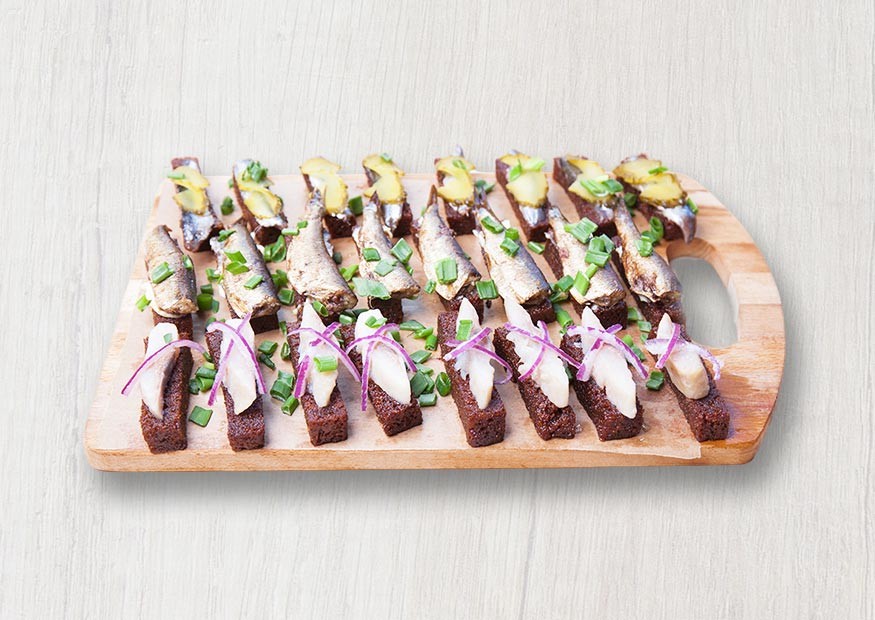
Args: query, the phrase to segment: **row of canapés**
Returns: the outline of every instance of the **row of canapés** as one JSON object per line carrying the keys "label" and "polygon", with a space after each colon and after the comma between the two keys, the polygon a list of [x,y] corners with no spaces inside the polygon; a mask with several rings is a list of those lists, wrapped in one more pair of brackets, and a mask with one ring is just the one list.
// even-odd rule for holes
{"label": "row of canap\u00e9s", "polygon": [[[581,157],[555,158],[554,179],[564,188],[582,217],[570,223],[548,199],[544,161],[514,152],[496,160],[496,177],[515,213],[520,229],[495,214],[486,196],[491,187],[471,176],[474,167],[461,154],[436,160],[436,184],[417,218],[412,217],[399,167],[385,154],[365,157],[367,203],[349,196],[338,166],[320,157],[300,166],[310,193],[303,218],[290,226],[265,168],[255,160],[239,161],[229,182],[243,217],[227,228],[215,214],[206,192],[208,184],[195,158],[174,159],[172,173],[185,247],[191,252],[212,251],[217,259],[199,296],[192,262],[162,225],[147,237],[145,259],[150,289],[139,308],[151,306],[154,323],[143,360],[123,391],[138,383],[142,397],[141,426],[151,452],[185,449],[193,349],[206,359],[198,371],[208,382],[210,407],[221,388],[227,414],[229,444],[235,450],[261,448],[265,441],[263,395],[280,399],[287,414],[300,404],[313,445],[346,440],[349,416],[336,384],[341,365],[361,384],[361,409],[370,402],[385,433],[390,436],[422,424],[422,407],[435,404],[438,395],[453,396],[468,444],[478,447],[503,441],[506,415],[496,384],[515,382],[540,438],[573,438],[578,424],[568,400],[572,386],[602,441],[632,438],[641,432],[645,415],[636,389],[670,386],[698,441],[727,438],[730,416],[717,390],[721,362],[686,336],[680,284],[670,266],[653,248],[663,239],[693,239],[697,210],[674,175],[659,162],[642,155],[624,161],[610,176],[597,162]],[[280,328],[280,305],[292,306],[292,321],[282,323],[285,355],[296,372],[280,372],[268,391],[260,366],[267,352],[255,347],[255,334]],[[208,307],[213,284],[221,286],[232,318],[208,323],[205,347],[194,340],[192,314]],[[402,300],[435,294],[444,307],[433,328],[404,320]],[[489,279],[485,279],[459,245],[456,235],[474,234],[485,258]],[[352,236],[360,262],[341,267],[328,239]],[[480,325],[485,311],[501,296],[507,323],[494,330]],[[648,373],[645,355],[629,334],[619,335],[630,320],[636,323],[656,368]],[[427,280],[423,286],[414,279],[407,233],[411,233]],[[425,349],[409,355],[399,334],[406,329],[425,341]],[[423,361],[438,347],[446,370],[435,377]],[[558,280],[550,285],[531,254],[542,254]],[[640,209],[651,227],[643,232],[636,227],[629,209]],[[562,342],[554,343],[546,325],[557,319],[562,325]],[[212,411],[196,406],[190,419],[201,424]],[[569,299],[581,318],[577,325],[561,304]],[[269,272],[267,262],[285,262],[288,271]],[[231,215],[235,202],[227,198],[221,212]],[[626,307],[626,284],[638,307]],[[361,297],[370,309],[354,309]]]}

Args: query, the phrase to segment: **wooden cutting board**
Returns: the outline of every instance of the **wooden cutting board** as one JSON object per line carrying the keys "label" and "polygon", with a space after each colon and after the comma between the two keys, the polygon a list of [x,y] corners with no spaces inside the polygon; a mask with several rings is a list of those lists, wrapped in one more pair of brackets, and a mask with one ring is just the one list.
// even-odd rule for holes
{"label": "wooden cutting board", "polygon": [[[571,404],[576,413],[579,430],[574,439],[543,441],[537,435],[513,383],[498,387],[508,412],[506,439],[500,444],[482,448],[468,447],[452,398],[439,398],[437,406],[423,409],[423,425],[390,438],[385,436],[372,410],[358,411],[358,384],[342,374],[339,384],[350,414],[348,441],[315,447],[310,444],[301,408],[290,417],[280,412],[280,403],[265,395],[266,447],[257,451],[233,452],[228,445],[226,415],[220,398],[215,404],[211,421],[203,428],[188,422],[188,450],[159,455],[149,453],[139,427],[140,400],[136,389],[126,398],[119,391],[143,357],[143,339],[152,326],[150,311],[140,313],[135,306],[147,282],[141,241],[85,429],[85,449],[90,463],[97,469],[118,471],[185,470],[269,470],[531,468],[727,464],[743,464],[753,458],[765,432],[777,398],[783,370],[785,345],[783,317],[779,293],[765,260],[745,229],[712,194],[694,181],[681,175],[682,184],[699,208],[697,237],[689,244],[678,241],[658,246],[667,258],[694,257],[708,261],[717,271],[733,302],[738,340],[732,345],[711,350],[726,363],[718,385],[732,413],[729,439],[700,444],[694,439],[669,387],[655,393],[638,385],[646,423],[639,437],[600,443],[590,420],[572,393]],[[306,201],[306,190],[301,175],[272,176],[290,223],[300,218]],[[146,230],[165,223],[180,240],[178,206],[172,201],[173,184],[164,180],[158,191]],[[441,307],[432,294],[405,303],[405,317],[433,327]],[[434,176],[413,173],[403,178],[415,215],[425,202]],[[578,218],[566,194],[551,182],[550,199],[574,222]],[[213,255],[208,252],[192,255],[199,285],[206,283],[205,268],[215,266]],[[485,278],[486,271],[474,237],[460,236],[461,244]],[[488,198],[498,215],[515,220],[500,186]],[[210,177],[210,198],[216,207],[228,193],[226,177]],[[359,261],[351,239],[334,242],[346,265]],[[499,325],[505,320],[500,301],[486,311],[485,325]],[[364,175],[344,175],[354,196],[365,186]],[[404,331],[404,344],[410,352],[422,348],[422,342]],[[195,318],[195,337],[202,342],[206,314]],[[425,283],[417,253],[411,260],[418,282]],[[277,330],[260,335],[257,340],[283,341]],[[542,257],[534,256],[550,282],[555,279]],[[219,318],[229,316],[226,301],[219,295]],[[273,356],[279,370],[293,370],[278,354]],[[444,364],[434,356],[427,364],[440,373]],[[193,396],[190,406],[206,404],[206,394]],[[262,366],[269,387],[277,373]],[[240,216],[238,209],[222,219],[228,224]],[[492,174],[477,174],[478,178],[494,181]],[[685,300],[695,296],[696,290],[685,290]],[[554,338],[558,339],[558,324],[550,326]],[[626,330],[638,340],[636,327]],[[286,318],[291,310],[283,308],[280,318]],[[569,303],[566,309],[578,320]]]}

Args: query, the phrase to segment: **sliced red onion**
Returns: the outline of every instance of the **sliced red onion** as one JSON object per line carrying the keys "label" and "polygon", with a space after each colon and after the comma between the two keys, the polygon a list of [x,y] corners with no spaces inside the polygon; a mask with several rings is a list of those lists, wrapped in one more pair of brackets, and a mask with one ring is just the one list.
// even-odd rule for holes
{"label": "sliced red onion", "polygon": [[121,390],[122,395],[127,395],[139,376],[141,372],[151,366],[163,352],[172,349],[185,347],[196,350],[203,355],[206,351],[203,346],[196,342],[184,339],[182,340],[176,340],[166,344],[152,354],[145,358],[143,362],[137,368]]}
{"label": "sliced red onion", "polygon": [[208,398],[208,404],[211,405],[214,403],[218,389],[227,372],[227,367],[231,352],[235,343],[239,341],[247,351],[255,369],[256,383],[258,389],[258,393],[262,394],[266,392],[264,381],[261,372],[256,356],[252,348],[240,332],[244,326],[248,323],[251,318],[251,313],[247,313],[243,318],[240,324],[236,329],[222,322],[217,321],[213,323],[207,328],[207,332],[212,332],[218,329],[229,334],[232,339],[225,354],[221,360],[214,381],[213,386]]}
{"label": "sliced red onion", "polygon": [[[681,339],[673,346],[674,352],[685,348],[689,348],[694,351],[702,358],[710,362],[713,368],[714,376],[715,380],[720,378],[724,363],[711,353],[707,348],[692,342]],[[671,340],[666,338],[655,338],[645,342],[645,348],[654,355],[661,355],[660,360]]]}
{"label": "sliced red onion", "polygon": [[410,371],[417,372],[416,364],[401,344],[384,334],[398,325],[387,323],[369,335],[354,339],[346,348],[347,353],[360,344],[366,344],[362,353],[361,392],[360,404],[362,412],[367,409],[367,394],[371,360],[371,351],[379,344],[383,344],[400,353]]}
{"label": "sliced red onion", "polygon": [[505,323],[505,328],[511,331],[521,334],[551,350],[558,355],[561,359],[575,368],[578,366],[578,362],[571,357],[550,341],[546,326],[543,321],[539,321],[539,327],[542,327],[543,334],[533,334],[526,330],[509,323]]}
{"label": "sliced red onion", "polygon": [[577,335],[586,334],[595,336],[604,343],[617,349],[623,354],[628,363],[634,367],[642,378],[646,378],[648,373],[646,368],[638,357],[628,345],[615,335],[617,329],[613,326],[607,330],[600,329],[589,326],[575,326],[568,330],[568,334]]}
{"label": "sliced red onion", "polygon": [[464,341],[453,340],[447,343],[447,345],[453,348],[443,358],[447,360],[453,360],[463,353],[477,346],[481,340],[488,336],[491,333],[492,329],[487,327],[483,328],[468,339]]}
{"label": "sliced red onion", "polygon": [[656,362],[656,368],[661,369],[664,367],[679,341],[681,330],[679,324],[673,324],[673,328],[671,336],[668,341],[665,350]]}
{"label": "sliced red onion", "polygon": [[321,332],[315,329],[307,327],[300,327],[288,332],[291,335],[299,334],[305,332],[312,335],[320,341],[328,345],[336,351],[340,360],[358,382],[360,378],[359,372],[345,351],[333,340],[332,336],[339,325],[339,323],[334,322]]}
{"label": "sliced red onion", "polygon": [[378,343],[386,345],[400,353],[411,372],[417,372],[416,364],[405,350],[404,347],[392,338],[376,333],[356,339],[346,348],[347,352],[359,344],[370,342],[373,346]]}
{"label": "sliced red onion", "polygon": [[299,400],[306,390],[306,379],[311,361],[311,356],[304,356],[296,370],[297,375],[293,396]]}
{"label": "sliced red onion", "polygon": [[583,355],[576,374],[576,379],[583,381],[588,381],[594,368],[590,363],[595,354],[601,347],[604,342],[604,334],[614,334],[622,329],[622,325],[616,324],[604,330],[600,331],[596,328],[590,328],[588,325],[587,328],[597,332],[596,336],[589,349]]}
{"label": "sliced red onion", "polygon": [[546,347],[541,343],[538,354],[536,358],[526,371],[520,375],[519,380],[524,381],[530,377],[543,360],[546,351]]}

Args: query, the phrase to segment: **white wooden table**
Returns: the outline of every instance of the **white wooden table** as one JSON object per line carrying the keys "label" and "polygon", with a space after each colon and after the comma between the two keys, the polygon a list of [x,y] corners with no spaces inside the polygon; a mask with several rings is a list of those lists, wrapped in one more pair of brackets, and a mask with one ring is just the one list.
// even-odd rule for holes
{"label": "white wooden table", "polygon": [[[230,3],[222,10],[207,3],[47,3],[6,0],[0,3],[0,154],[5,200],[1,210],[0,323],[4,328],[0,376],[7,394],[0,444],[0,617],[429,617],[872,618],[875,576],[873,465],[873,287],[875,283],[873,2],[593,3],[392,3],[383,5]],[[367,151],[388,150],[412,172],[459,143],[481,168],[508,147],[548,156],[578,150],[609,164],[644,149],[711,188],[748,228],[772,266],[785,304],[788,344],[785,383],[771,427],[755,462],[739,468],[454,472],[361,472],[212,475],[117,475],[92,471],[81,444],[85,418],[131,262],[155,188],[174,154],[199,154],[208,172],[226,172],[237,157],[256,156],[277,172],[294,170],[305,157],[321,153],[354,169]],[[694,337],[715,344],[732,339],[730,308],[707,269],[682,268]]]}

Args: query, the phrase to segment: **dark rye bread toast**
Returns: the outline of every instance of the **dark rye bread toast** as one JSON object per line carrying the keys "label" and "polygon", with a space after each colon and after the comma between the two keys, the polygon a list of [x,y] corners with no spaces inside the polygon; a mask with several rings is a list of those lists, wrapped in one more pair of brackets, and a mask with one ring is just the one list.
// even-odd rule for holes
{"label": "dark rye bread toast", "polygon": [[[260,334],[265,332],[279,329],[279,324],[278,313],[275,313],[258,317],[251,317],[250,324],[255,334]],[[237,319],[242,318],[236,313],[229,303],[229,312],[233,318]]]}
{"label": "dark rye bread toast", "polygon": [[[573,378],[572,385],[579,400],[595,426],[600,441],[606,441],[629,438],[639,434],[643,425],[643,412],[640,400],[636,398],[636,417],[631,419],[622,414],[608,398],[604,389],[591,377],[588,381],[583,381]],[[576,335],[572,336],[565,334],[561,342],[560,348],[579,363],[583,358],[584,352],[580,346],[580,336]]]}
{"label": "dark rye bread toast", "polygon": [[709,393],[701,399],[690,399],[679,390],[672,381],[668,371],[664,368],[665,381],[672,389],[680,406],[695,437],[700,442],[725,439],[729,436],[730,415],[725,403],[719,394],[716,384],[710,371],[706,365],[705,369],[709,383]]}
{"label": "dark rye bread toast", "polygon": [[[626,325],[627,317],[627,306],[624,299],[607,306],[601,306],[597,304],[590,304],[589,307],[604,325],[610,326],[615,324]],[[545,242],[543,256],[557,280],[565,275],[559,248],[549,237]],[[577,301],[574,296],[569,294],[569,298],[578,315],[582,316],[584,305]],[[573,277],[577,274],[567,274]]]}
{"label": "dark rye bread toast", "polygon": [[[180,227],[182,231],[184,247],[190,252],[196,252],[211,251],[210,239],[218,235],[224,227],[221,221],[217,216],[207,194],[207,212],[203,215],[199,215],[188,212],[181,209]],[[180,157],[171,159],[171,168],[175,169],[179,167],[192,164],[200,171],[199,159],[195,157]],[[176,192],[182,191],[184,189],[176,185]]]}
{"label": "dark rye bread toast", "polygon": [[[387,436],[392,436],[422,424],[422,413],[418,400],[412,396],[410,403],[400,403],[392,398],[376,383],[369,378],[367,389],[370,401],[375,410],[377,418]],[[351,343],[355,338],[355,325],[341,325],[340,330],[344,343]],[[349,352],[350,359],[361,372],[362,366],[362,356],[354,349]]]}
{"label": "dark rye bread toast", "polygon": [[[348,438],[348,415],[346,407],[338,388],[335,386],[328,403],[325,407],[318,407],[314,397],[309,392],[305,392],[300,399],[309,436],[312,445],[317,446],[328,443],[342,442]],[[297,370],[300,360],[299,356],[300,336],[296,334],[287,334],[286,338],[289,345],[292,365]],[[295,328],[290,325],[290,330]]]}
{"label": "dark rye bread toast", "polygon": [[610,236],[616,235],[616,227],[613,220],[598,204],[588,201],[581,196],[568,190],[576,181],[578,177],[572,177],[567,167],[561,164],[563,158],[554,157],[553,178],[562,187],[574,206],[580,218],[586,218],[596,224],[597,228],[594,234],[596,236],[603,234]]}
{"label": "dark rye bread toast", "polygon": [[521,381],[519,370],[520,359],[515,350],[514,345],[508,338],[508,330],[504,327],[500,327],[495,330],[493,342],[496,351],[508,364],[513,372],[513,380],[516,384],[538,435],[545,440],[556,438],[572,439],[575,435],[576,429],[576,415],[569,405],[560,409],[550,401],[537,384],[531,377]]}
{"label": "dark rye bread toast", "polygon": [[[331,238],[344,238],[352,236],[352,232],[356,225],[356,217],[348,208],[342,212],[337,214],[333,214],[326,212],[323,218],[323,222]],[[312,193],[313,187],[309,175],[304,174],[303,176],[308,192]]]}
{"label": "dark rye bread toast", "polygon": [[382,299],[374,297],[368,297],[367,302],[369,308],[379,310],[389,323],[399,323],[403,321],[403,314],[402,299],[398,298]]}
{"label": "dark rye bread toast", "polygon": [[[451,382],[451,393],[456,404],[468,444],[473,447],[487,446],[503,441],[506,427],[506,411],[498,390],[493,388],[492,398],[485,409],[480,409],[470,388],[469,381],[461,376],[453,360],[444,360],[444,365]],[[453,349],[445,343],[455,339],[458,312],[443,312],[438,315],[438,337],[443,357]]]}
{"label": "dark rye bread toast", "polygon": [[[232,450],[237,451],[262,448],[265,442],[265,426],[262,395],[259,395],[247,409],[239,413],[235,413],[233,398],[223,384],[221,388],[225,405],[228,426],[227,431],[229,443]],[[221,361],[220,349],[223,335],[220,331],[206,332],[205,338],[210,355],[218,368]]]}
{"label": "dark rye bread toast", "polygon": [[438,298],[445,309],[449,312],[457,312],[463,299],[467,299],[474,308],[480,320],[483,321],[484,309],[485,306],[491,307],[491,301],[484,301],[477,293],[475,285],[467,285],[461,289],[457,295],[451,299],[447,300],[438,295]]}
{"label": "dark rye bread toast", "polygon": [[549,222],[546,214],[549,207],[549,199],[545,199],[545,203],[539,208],[543,214],[542,220],[538,224],[534,225],[530,224],[524,216],[519,204],[511,192],[507,190],[508,176],[511,167],[500,159],[496,159],[496,179],[504,191],[520,226],[524,232],[527,240],[539,242],[546,240],[546,233],[549,229]]}

